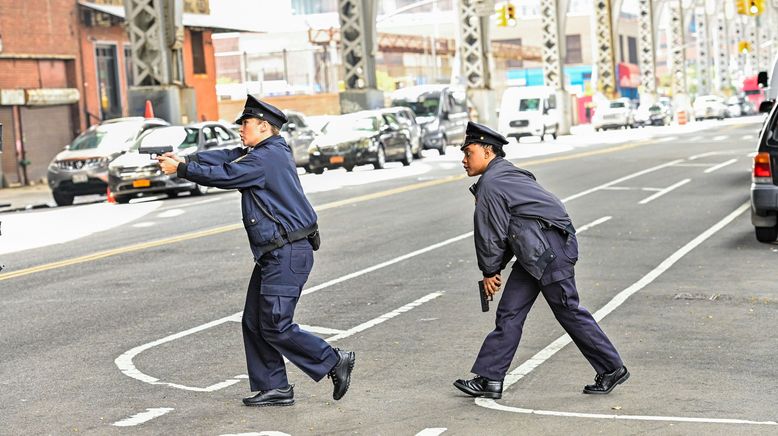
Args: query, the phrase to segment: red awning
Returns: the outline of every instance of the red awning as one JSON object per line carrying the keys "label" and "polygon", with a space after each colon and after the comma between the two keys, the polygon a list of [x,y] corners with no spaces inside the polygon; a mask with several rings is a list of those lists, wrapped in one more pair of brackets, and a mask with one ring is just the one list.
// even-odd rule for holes
{"label": "red awning", "polygon": [[638,65],[629,63],[619,63],[617,67],[619,84],[619,88],[636,88],[641,84],[640,70]]}

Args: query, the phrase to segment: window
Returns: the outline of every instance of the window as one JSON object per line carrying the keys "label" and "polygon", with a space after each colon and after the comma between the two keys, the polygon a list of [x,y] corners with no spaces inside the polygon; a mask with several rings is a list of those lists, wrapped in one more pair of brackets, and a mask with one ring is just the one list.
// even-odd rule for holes
{"label": "window", "polygon": [[115,45],[103,44],[95,45],[95,53],[97,72],[97,79],[99,104],[103,120],[121,117],[122,113],[120,91],[118,75],[117,49]]}
{"label": "window", "polygon": [[449,111],[453,113],[459,113],[467,111],[466,96],[464,91],[453,91],[449,96]]}
{"label": "window", "polygon": [[582,53],[581,39],[581,35],[566,35],[566,49],[565,64],[579,64],[583,62]]}
{"label": "window", "polygon": [[191,46],[193,65],[193,74],[207,74],[204,50],[203,32],[199,31],[191,31]]}
{"label": "window", "polygon": [[204,127],[202,130],[205,141],[213,140],[216,139],[216,135],[211,127]]}
{"label": "window", "polygon": [[638,64],[638,57],[637,38],[633,37],[627,37],[628,53],[628,62],[632,64]]}
{"label": "window", "polygon": [[230,133],[220,126],[214,126],[214,129],[221,142],[224,142],[229,141],[233,139],[233,137]]}

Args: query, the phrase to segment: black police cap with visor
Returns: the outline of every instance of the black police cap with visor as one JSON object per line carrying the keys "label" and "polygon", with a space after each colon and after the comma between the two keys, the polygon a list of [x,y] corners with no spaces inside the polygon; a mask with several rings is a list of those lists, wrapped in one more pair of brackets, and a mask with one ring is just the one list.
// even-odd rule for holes
{"label": "black police cap with visor", "polygon": [[465,140],[461,148],[462,151],[469,145],[473,143],[491,147],[495,154],[500,157],[505,157],[506,153],[504,152],[503,147],[508,142],[502,135],[483,125],[469,121],[466,130]]}
{"label": "black police cap with visor", "polygon": [[235,122],[235,124],[241,124],[244,119],[249,118],[255,118],[266,121],[272,125],[280,129],[288,120],[285,114],[277,108],[267,103],[261,101],[251,95],[248,95],[243,112],[239,118]]}

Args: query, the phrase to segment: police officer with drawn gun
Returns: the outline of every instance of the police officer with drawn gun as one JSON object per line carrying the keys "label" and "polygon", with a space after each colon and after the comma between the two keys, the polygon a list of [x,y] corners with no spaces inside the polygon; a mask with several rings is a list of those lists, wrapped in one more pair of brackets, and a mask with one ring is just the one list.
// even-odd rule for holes
{"label": "police officer with drawn gun", "polygon": [[562,202],[538,183],[533,174],[506,161],[502,147],[508,142],[504,137],[485,126],[470,122],[467,127],[465,141],[462,147],[464,153],[463,166],[469,176],[481,176],[471,188],[476,200],[474,219],[474,236],[478,266],[482,273],[484,297],[496,294],[502,286],[501,272],[515,255],[516,259],[496,311],[496,327],[485,339],[471,371],[476,375],[473,379],[455,381],[454,386],[470,396],[501,399],[504,378],[520,342],[524,321],[538,294],[542,293],[557,319],[596,372],[595,383],[584,387],[584,394],[607,394],[630,377],[616,349],[589,312],[580,306],[573,268],[579,257],[575,230]]}
{"label": "police officer with drawn gun", "polygon": [[294,311],[313,265],[313,251],[318,248],[319,240],[316,213],[304,194],[289,146],[278,132],[288,120],[282,111],[249,95],[242,114],[235,124],[241,124],[240,135],[245,148],[204,151],[181,158],[169,152],[157,158],[163,171],[205,186],[239,190],[241,194],[242,215],[255,263],[248,289],[242,320],[243,336],[251,390],[258,393],[242,400],[246,406],[286,406],[294,404],[293,385],[288,383],[284,360],[284,356],[315,381],[329,376],[334,384],[333,399],[340,400],[348,390],[356,353],[333,348],[321,338],[302,330],[293,320]]}

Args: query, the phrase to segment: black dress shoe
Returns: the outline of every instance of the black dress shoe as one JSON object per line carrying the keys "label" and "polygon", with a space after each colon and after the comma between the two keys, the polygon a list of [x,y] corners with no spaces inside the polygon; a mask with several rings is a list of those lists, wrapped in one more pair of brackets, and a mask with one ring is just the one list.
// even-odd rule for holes
{"label": "black dress shoe", "polygon": [[293,385],[290,385],[285,388],[278,388],[260,392],[254,396],[245,398],[243,400],[244,405],[257,407],[274,406],[290,406],[294,404],[294,398]]}
{"label": "black dress shoe", "polygon": [[500,400],[503,388],[503,380],[491,380],[481,376],[476,376],[475,378],[468,380],[464,380],[460,379],[454,382],[454,386],[463,392],[474,397],[481,397]]}
{"label": "black dress shoe", "polygon": [[340,400],[346,393],[349,388],[351,375],[355,362],[355,352],[344,351],[336,348],[335,349],[339,357],[338,363],[332,368],[328,374],[328,377],[331,378],[334,385],[333,396],[334,400]]}
{"label": "black dress shoe", "polygon": [[608,394],[619,384],[623,383],[629,378],[630,374],[625,366],[620,367],[612,372],[596,375],[595,380],[595,384],[585,386],[583,392],[586,394]]}

